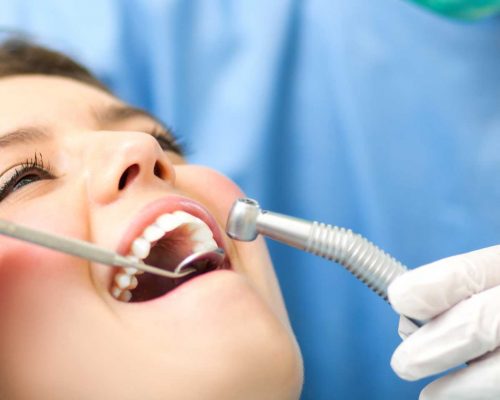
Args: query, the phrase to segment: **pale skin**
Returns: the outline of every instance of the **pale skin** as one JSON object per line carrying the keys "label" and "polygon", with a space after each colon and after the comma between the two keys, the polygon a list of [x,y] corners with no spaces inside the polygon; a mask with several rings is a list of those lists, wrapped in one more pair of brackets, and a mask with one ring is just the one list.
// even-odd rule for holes
{"label": "pale skin", "polygon": [[[0,399],[295,399],[299,397],[302,383],[302,360],[290,326],[273,268],[263,241],[237,243],[223,237],[233,270],[211,272],[186,283],[159,299],[133,304],[116,301],[109,293],[111,268],[0,236]],[[174,195],[196,200],[213,215],[222,231],[231,203],[242,194],[235,184],[215,171],[186,163],[179,155],[164,150],[148,132],[156,122],[146,116],[137,115],[105,121],[95,117],[111,106],[124,106],[123,102],[103,91],[72,79],[37,75],[0,78],[0,186],[18,165],[40,153],[54,178],[42,176],[17,187],[0,202],[0,217],[29,226],[89,241],[114,251],[131,222],[146,205],[158,199]],[[1,137],[18,128],[40,128],[47,137],[2,145]],[[120,188],[119,181],[124,171],[135,163],[139,173]]]}

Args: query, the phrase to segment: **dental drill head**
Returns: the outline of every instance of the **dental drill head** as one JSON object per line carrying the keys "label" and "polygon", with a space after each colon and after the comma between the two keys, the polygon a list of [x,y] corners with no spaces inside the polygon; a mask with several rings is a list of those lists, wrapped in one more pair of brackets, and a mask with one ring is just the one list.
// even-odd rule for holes
{"label": "dental drill head", "polygon": [[254,241],[258,235],[257,226],[257,219],[261,213],[260,207],[257,201],[247,198],[239,198],[233,205],[228,218],[226,228],[226,233],[233,239],[241,241]]}

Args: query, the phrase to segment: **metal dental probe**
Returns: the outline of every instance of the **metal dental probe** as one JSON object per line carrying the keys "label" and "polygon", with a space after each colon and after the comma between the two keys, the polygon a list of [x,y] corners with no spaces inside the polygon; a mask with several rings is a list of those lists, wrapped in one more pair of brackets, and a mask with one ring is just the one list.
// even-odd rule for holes
{"label": "metal dental probe", "polygon": [[134,268],[142,271],[169,278],[181,278],[197,271],[196,268],[186,268],[201,260],[205,260],[219,266],[224,259],[224,250],[219,248],[213,251],[194,253],[189,256],[179,264],[174,272],[161,269],[144,263],[133,258],[120,255],[114,252],[100,247],[96,245],[79,239],[69,238],[33,229],[0,219],[0,234],[32,243],[61,252],[113,267]]}
{"label": "metal dental probe", "polygon": [[[275,240],[336,262],[343,266],[387,302],[387,288],[394,279],[409,270],[404,265],[361,236],[343,228],[310,221],[262,210],[257,201],[247,198],[237,200],[234,204],[227,219],[226,232],[231,238],[242,241],[253,241],[259,233]],[[413,321],[420,325],[421,322]]]}

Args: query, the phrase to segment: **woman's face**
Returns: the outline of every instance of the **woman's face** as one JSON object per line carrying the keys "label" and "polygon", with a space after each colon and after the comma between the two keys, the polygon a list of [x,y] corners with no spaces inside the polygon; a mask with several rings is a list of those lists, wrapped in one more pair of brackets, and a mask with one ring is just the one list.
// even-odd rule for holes
{"label": "woman's face", "polygon": [[[228,255],[230,268],[204,274],[150,300],[126,302],[114,298],[110,293],[118,270],[8,238],[0,237],[0,398],[15,399],[162,399],[166,398],[199,399],[274,399],[298,397],[302,381],[301,358],[289,324],[273,269],[263,242],[233,243],[222,232],[231,203],[242,194],[232,182],[212,170],[188,164],[166,144],[163,149],[150,132],[159,126],[151,117],[125,109],[126,105],[105,92],[76,81],[59,77],[27,75],[0,79],[0,218],[43,230],[92,242],[125,255],[131,254],[132,242],[160,215],[183,210],[208,222],[213,218],[212,232]],[[180,226],[164,247],[185,248],[192,239],[186,226]],[[138,290],[147,291],[148,280],[140,277]]]}

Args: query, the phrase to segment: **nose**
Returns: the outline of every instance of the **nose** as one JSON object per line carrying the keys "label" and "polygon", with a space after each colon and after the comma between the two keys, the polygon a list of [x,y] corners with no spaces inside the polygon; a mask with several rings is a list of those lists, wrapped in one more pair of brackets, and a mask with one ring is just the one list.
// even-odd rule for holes
{"label": "nose", "polygon": [[99,131],[91,134],[87,139],[92,141],[91,145],[87,146],[86,163],[89,196],[95,203],[106,204],[115,200],[126,192],[136,189],[140,190],[149,185],[156,185],[160,182],[166,182],[173,186],[175,182],[175,172],[172,164],[168,157],[154,138],[150,134],[139,132],[114,132]]}

